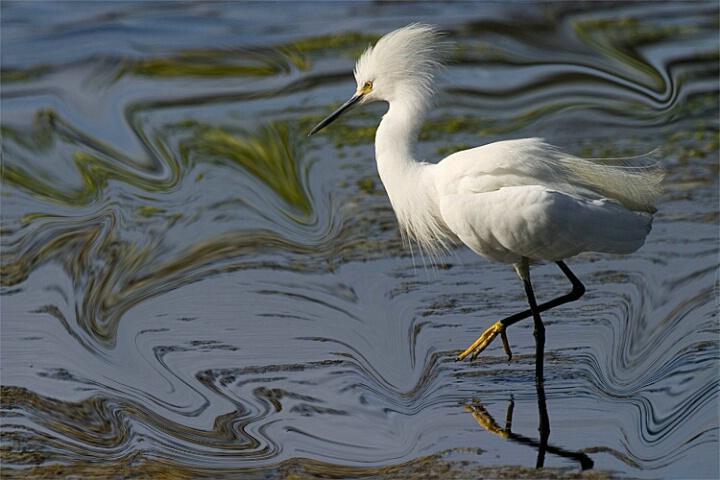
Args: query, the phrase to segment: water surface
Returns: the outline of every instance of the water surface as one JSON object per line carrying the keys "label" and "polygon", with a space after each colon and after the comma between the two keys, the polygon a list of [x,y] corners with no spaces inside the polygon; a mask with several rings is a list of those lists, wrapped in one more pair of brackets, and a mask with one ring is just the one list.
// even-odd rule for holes
{"label": "water surface", "polygon": [[[718,334],[717,311],[718,191],[718,9],[715,3],[388,3],[114,3],[2,2],[2,466],[6,476],[132,475],[188,477],[385,476],[515,477],[542,464],[550,477],[592,468],[600,475],[640,478],[712,478],[718,476]],[[415,21],[437,23],[458,46],[441,80],[438,104],[421,135],[423,154],[433,162],[458,149],[507,138],[541,136],[571,153],[594,157],[638,155],[654,150],[668,170],[666,189],[647,245],[631,257],[585,254],[568,262],[589,290],[582,300],[545,314],[548,336],[545,389],[535,389],[532,323],[518,324],[508,333],[516,356],[508,363],[498,343],[471,364],[453,360],[494,321],[525,308],[523,289],[513,270],[460,249],[432,262],[404,246],[375,168],[371,141],[383,107],[377,104],[348,116],[309,140],[306,132],[354,92],[352,70],[356,56],[383,33]],[[532,270],[539,299],[551,298],[569,289],[561,272],[549,264]],[[552,433],[542,449],[537,424],[546,413]]]}

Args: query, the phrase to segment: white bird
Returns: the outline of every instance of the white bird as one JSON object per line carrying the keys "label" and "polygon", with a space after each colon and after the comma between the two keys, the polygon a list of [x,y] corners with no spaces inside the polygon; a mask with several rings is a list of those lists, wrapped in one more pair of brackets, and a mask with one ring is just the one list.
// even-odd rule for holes
{"label": "white bird", "polygon": [[[659,192],[664,170],[659,164],[639,165],[628,160],[588,160],[566,154],[536,138],[502,141],[455,153],[434,164],[417,160],[413,153],[419,131],[432,102],[435,90],[434,81],[448,47],[435,26],[412,24],[386,35],[364,52],[357,62],[354,74],[358,88],[352,97],[311,131],[312,136],[353,107],[377,101],[387,102],[389,106],[377,129],[375,143],[377,167],[404,236],[415,241],[423,252],[436,255],[462,243],[478,254],[491,260],[513,265],[524,285],[530,309],[498,321],[457,358],[474,359],[500,334],[508,358],[512,356],[506,334],[506,328],[524,318],[533,317],[536,346],[536,380],[542,383],[545,332],[540,313],[561,304],[579,299],[586,289],[563,261],[582,252],[632,253],[642,246],[651,228],[654,201]],[[572,292],[538,306],[531,285],[529,265],[543,261],[555,261],[572,285]]]}

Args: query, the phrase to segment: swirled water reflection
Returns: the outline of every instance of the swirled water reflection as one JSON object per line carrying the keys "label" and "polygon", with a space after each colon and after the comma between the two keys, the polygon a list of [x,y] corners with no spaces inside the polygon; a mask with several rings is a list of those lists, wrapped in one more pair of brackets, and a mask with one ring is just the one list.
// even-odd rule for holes
{"label": "swirled water reflection", "polygon": [[[716,289],[718,229],[718,88],[717,5],[710,3],[418,4],[412,16],[399,4],[126,3],[58,4],[2,3],[2,463],[4,476],[101,476],[111,468],[116,475],[175,476],[378,476],[515,477],[541,465],[555,478],[593,467],[600,476],[711,478],[718,474],[718,338]],[[589,289],[583,300],[549,314],[545,390],[534,388],[532,327],[520,324],[510,333],[516,356],[510,364],[496,345],[473,364],[454,363],[454,356],[496,319],[526,307],[514,272],[460,249],[433,265],[405,249],[375,170],[371,145],[381,106],[357,113],[318,138],[306,139],[306,131],[354,89],[350,73],[355,56],[382,33],[415,20],[439,24],[459,46],[441,84],[440,104],[421,133],[423,151],[431,159],[486,141],[540,135],[574,153],[597,157],[644,153],[657,148],[669,172],[655,227],[645,247],[629,258],[585,254],[571,262]],[[561,273],[540,267],[535,275],[539,297],[550,297],[567,288]],[[549,421],[549,433],[538,432],[538,422]]]}

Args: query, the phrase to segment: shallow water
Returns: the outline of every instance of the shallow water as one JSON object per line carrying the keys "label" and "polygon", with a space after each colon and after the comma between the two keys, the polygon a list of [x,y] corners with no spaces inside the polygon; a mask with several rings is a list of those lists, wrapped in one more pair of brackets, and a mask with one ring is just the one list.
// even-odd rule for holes
{"label": "shallow water", "polygon": [[[604,475],[646,478],[715,478],[718,474],[718,334],[717,311],[718,193],[718,11],[716,3],[422,3],[411,6],[389,3],[2,3],[2,464],[4,475],[92,475],[112,467],[115,475],[232,476],[428,476],[438,472],[471,478],[480,472],[495,478],[542,464],[558,475],[592,467]],[[459,249],[433,263],[404,247],[374,166],[372,140],[382,105],[352,113],[320,135],[307,139],[308,130],[354,91],[353,58],[381,34],[414,21],[438,23],[458,46],[441,82],[439,104],[422,132],[422,152],[433,160],[457,149],[506,138],[542,136],[572,153],[595,157],[643,154],[656,148],[668,171],[665,192],[647,245],[630,257],[585,254],[569,262],[589,290],[582,300],[545,314],[548,334],[545,391],[535,388],[532,324],[519,324],[508,333],[516,356],[508,363],[498,343],[472,363],[455,363],[453,358],[497,319],[525,308],[524,294],[513,270]],[[560,272],[550,264],[532,270],[539,298],[549,298],[569,288]],[[549,447],[541,449],[537,422],[546,412],[550,425]]]}

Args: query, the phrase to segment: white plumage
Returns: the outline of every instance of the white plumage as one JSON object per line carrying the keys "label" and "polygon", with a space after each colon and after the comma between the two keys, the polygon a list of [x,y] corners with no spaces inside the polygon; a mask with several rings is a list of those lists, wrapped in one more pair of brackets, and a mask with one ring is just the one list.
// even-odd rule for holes
{"label": "white plumage", "polygon": [[449,229],[474,251],[495,261],[516,264],[525,256],[531,261],[546,260],[562,260],[586,251],[626,254],[638,250],[651,228],[653,206],[650,202],[657,186],[647,181],[647,175],[633,170],[613,168],[565,155],[538,139],[524,139],[496,143],[452,155],[430,170],[438,194],[440,215]]}
{"label": "white plumage", "polygon": [[[459,357],[476,356],[500,333],[509,356],[505,328],[522,318],[533,316],[536,330],[537,378],[542,381],[542,360],[544,333],[539,312],[580,296],[585,289],[562,261],[585,251],[627,254],[641,248],[650,229],[663,171],[659,165],[644,165],[637,160],[588,160],[565,154],[540,139],[507,140],[455,153],[434,165],[416,160],[413,149],[422,123],[430,107],[434,91],[434,79],[448,46],[433,26],[414,24],[385,35],[358,59],[355,71],[357,90],[353,97],[314,129],[312,135],[354,106],[375,101],[385,101],[390,105],[377,130],[375,144],[378,171],[399,222],[402,234],[415,241],[426,254],[436,255],[461,242],[477,253],[492,260],[514,265],[525,285],[531,309],[498,322]],[[530,285],[529,264],[538,261],[555,261],[574,285],[571,294],[538,306]]]}

